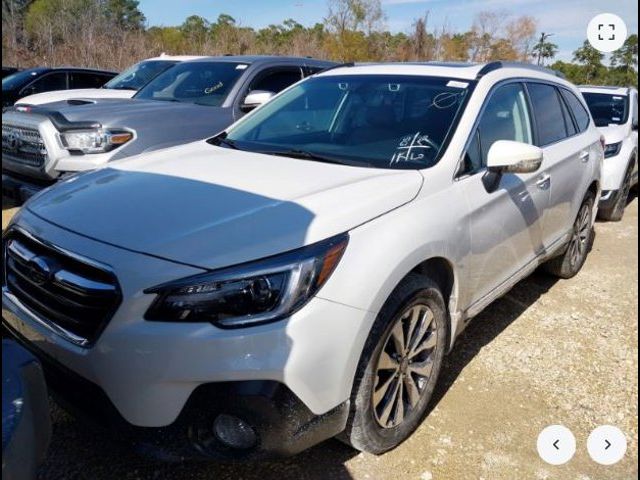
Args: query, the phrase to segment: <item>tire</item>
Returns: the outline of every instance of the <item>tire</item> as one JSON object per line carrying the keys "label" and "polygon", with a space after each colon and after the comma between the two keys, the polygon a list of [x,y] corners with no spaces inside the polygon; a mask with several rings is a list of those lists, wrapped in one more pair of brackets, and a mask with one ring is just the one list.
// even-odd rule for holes
{"label": "tire", "polygon": [[593,245],[594,236],[593,221],[592,221],[595,198],[594,194],[590,192],[582,203],[572,229],[572,235],[567,248],[562,255],[552,259],[544,264],[544,269],[549,273],[560,278],[567,279],[574,277],[582,268]]}
{"label": "tire", "polygon": [[627,201],[631,190],[631,180],[633,173],[634,166],[632,163],[627,171],[622,186],[616,193],[616,197],[613,206],[608,209],[599,211],[598,216],[599,219],[607,221],[618,222],[622,220],[627,205]]}
{"label": "tire", "polygon": [[[375,454],[380,454],[394,448],[407,439],[423,420],[439,374],[448,340],[448,317],[442,293],[436,283],[427,277],[412,273],[407,276],[390,295],[380,312],[366,341],[355,378],[351,399],[351,409],[346,429],[338,438],[359,450]],[[416,348],[404,349],[404,357],[399,354],[398,338],[402,338],[402,345],[408,343]]]}

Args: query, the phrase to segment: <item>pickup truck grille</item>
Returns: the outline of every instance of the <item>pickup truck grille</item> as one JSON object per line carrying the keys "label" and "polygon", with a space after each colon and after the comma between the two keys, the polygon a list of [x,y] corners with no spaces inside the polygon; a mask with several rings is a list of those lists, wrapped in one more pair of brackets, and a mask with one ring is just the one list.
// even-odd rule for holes
{"label": "pickup truck grille", "polygon": [[28,128],[9,125],[3,123],[2,128],[2,152],[3,156],[12,161],[23,164],[27,166],[39,168],[43,166],[47,157],[46,147],[42,138],[39,132],[36,128]]}
{"label": "pickup truck grille", "polygon": [[42,242],[17,230],[12,230],[3,241],[4,266],[3,287],[42,321],[52,326],[69,340],[82,346],[88,347],[96,340],[120,304],[121,298],[120,290],[116,278],[112,273]]}

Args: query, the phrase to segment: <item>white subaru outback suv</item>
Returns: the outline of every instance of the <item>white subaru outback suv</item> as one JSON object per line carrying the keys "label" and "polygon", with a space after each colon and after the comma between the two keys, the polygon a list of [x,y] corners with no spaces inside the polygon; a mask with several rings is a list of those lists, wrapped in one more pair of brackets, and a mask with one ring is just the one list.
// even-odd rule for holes
{"label": "white subaru outback suv", "polygon": [[424,418],[445,356],[470,319],[541,265],[564,279],[581,270],[592,243],[604,147],[577,88],[547,71],[496,62],[485,65],[410,64],[341,66],[292,86],[215,138],[133,157],[68,180],[31,198],[4,234],[3,325],[42,359],[52,389],[78,409],[89,411],[158,455],[199,456],[220,459],[252,459],[293,454],[336,434],[358,449],[381,454],[406,439]]}
{"label": "white subaru outback suv", "polygon": [[599,217],[605,220],[619,221],[623,217],[630,189],[638,185],[638,93],[636,89],[630,88],[599,86],[581,86],[580,89],[585,99],[594,121],[605,139],[605,156],[602,175],[602,195],[599,208]]}

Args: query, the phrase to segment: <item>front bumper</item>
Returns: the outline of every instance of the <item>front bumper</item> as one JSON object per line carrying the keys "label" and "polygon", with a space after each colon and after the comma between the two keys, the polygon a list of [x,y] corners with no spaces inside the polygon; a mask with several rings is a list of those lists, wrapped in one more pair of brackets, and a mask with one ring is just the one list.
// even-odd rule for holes
{"label": "front bumper", "polygon": [[[322,415],[315,415],[283,384],[273,381],[246,381],[203,384],[194,390],[177,419],[168,426],[155,428],[135,427],[125,420],[99,386],[81,377],[52,358],[5,324],[9,334],[35,354],[41,362],[51,391],[58,402],[73,413],[105,428],[119,440],[131,442],[139,453],[161,460],[170,461],[204,458],[222,461],[261,460],[286,457],[300,452],[341,432],[345,428],[349,411],[349,401],[344,402]],[[244,449],[232,448],[222,442],[213,431],[214,420],[221,414],[239,418],[252,428],[256,435],[256,444]]]}
{"label": "front bumper", "polygon": [[140,427],[168,427],[176,422],[195,393],[208,385],[237,384],[248,382],[274,382],[285,387],[315,417],[326,415],[349,399],[357,365],[374,313],[316,297],[288,319],[265,325],[242,329],[222,330],[210,324],[187,324],[144,321],[143,316],[156,296],[142,293],[149,286],[200,273],[198,269],[128,251],[75,234],[44,221],[24,207],[14,220],[24,229],[36,236],[45,236],[49,242],[77,255],[108,264],[118,278],[124,301],[91,349],[78,346],[60,336],[45,320],[38,318],[3,293],[2,304],[3,323],[33,349],[42,353],[79,377],[99,388],[125,422]]}

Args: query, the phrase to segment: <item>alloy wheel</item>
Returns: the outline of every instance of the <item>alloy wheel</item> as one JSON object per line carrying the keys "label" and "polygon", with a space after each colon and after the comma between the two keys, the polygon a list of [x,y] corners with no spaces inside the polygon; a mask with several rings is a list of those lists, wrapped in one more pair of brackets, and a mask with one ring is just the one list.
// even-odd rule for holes
{"label": "alloy wheel", "polygon": [[569,250],[571,266],[574,268],[579,265],[588,252],[590,236],[591,236],[591,224],[590,205],[585,203],[582,207],[574,225],[573,235],[569,246]]}
{"label": "alloy wheel", "polygon": [[398,316],[393,327],[385,340],[384,346],[379,356],[375,372],[376,376],[372,397],[374,415],[379,425],[384,428],[392,428],[398,426],[416,407],[421,398],[433,370],[436,347],[438,343],[436,320],[432,310],[426,304],[418,304],[410,307]]}

